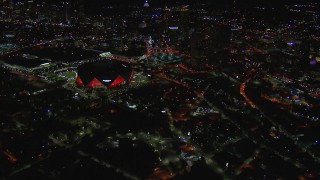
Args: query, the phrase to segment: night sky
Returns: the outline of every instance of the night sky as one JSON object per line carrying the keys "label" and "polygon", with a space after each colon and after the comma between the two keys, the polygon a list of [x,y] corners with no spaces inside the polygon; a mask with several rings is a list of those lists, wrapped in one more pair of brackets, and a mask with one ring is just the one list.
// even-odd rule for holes
{"label": "night sky", "polygon": [[[237,6],[249,6],[264,5],[276,7],[276,6],[284,4],[307,3],[312,2],[316,2],[316,0],[149,0],[149,3],[155,5],[175,4],[176,3],[186,4],[201,3],[211,3],[212,5],[221,6],[225,6],[233,3]],[[83,1],[87,4],[91,4],[97,6],[97,7],[102,4],[104,5],[109,4],[120,4],[124,5],[137,4],[144,4],[142,3],[146,0],[69,0],[72,2],[78,2]],[[59,3],[64,1],[66,0],[33,0],[36,2],[42,2]],[[14,0],[17,1],[19,0]]]}

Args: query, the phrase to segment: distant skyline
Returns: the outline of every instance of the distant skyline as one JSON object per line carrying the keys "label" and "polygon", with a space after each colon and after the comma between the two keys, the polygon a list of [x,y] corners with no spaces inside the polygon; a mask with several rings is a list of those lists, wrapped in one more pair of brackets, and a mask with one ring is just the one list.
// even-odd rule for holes
{"label": "distant skyline", "polygon": [[[307,4],[311,2],[317,2],[317,0],[148,0],[151,7],[162,7],[167,6],[169,7],[183,5],[190,5],[190,7],[199,6],[207,10],[211,10],[218,9],[227,10],[233,8],[250,8],[258,6],[273,8],[278,8],[281,12],[286,4]],[[52,4],[61,5],[67,1],[71,3],[71,9],[78,9],[82,8],[86,15],[109,15],[115,13],[114,11],[125,13],[127,12],[130,6],[143,6],[145,0],[32,0],[36,3],[46,2]],[[11,1],[16,2],[26,2],[30,0],[1,0],[1,2],[8,3]],[[113,6],[115,10],[110,10],[108,6]]]}
{"label": "distant skyline", "polygon": [[[241,5],[243,6],[264,4],[270,6],[275,6],[279,4],[287,4],[302,3],[317,2],[317,0],[148,0],[150,4],[160,5],[167,4],[184,3],[188,4],[193,3],[207,3],[215,5],[222,5],[231,3],[235,3],[237,5]],[[86,3],[97,4],[97,5],[102,4],[120,4],[124,5],[129,4],[142,4],[146,1],[144,0],[32,0],[35,2],[43,2],[60,3],[65,1],[76,2],[82,1]],[[11,1],[17,2],[30,1],[28,0],[13,0]],[[11,0],[3,0],[3,2],[7,1],[8,2]]]}

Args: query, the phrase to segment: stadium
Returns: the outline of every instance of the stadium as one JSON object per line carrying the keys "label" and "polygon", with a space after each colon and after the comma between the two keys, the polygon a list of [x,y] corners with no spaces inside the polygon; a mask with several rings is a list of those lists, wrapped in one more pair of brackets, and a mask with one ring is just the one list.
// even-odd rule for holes
{"label": "stadium", "polygon": [[97,61],[92,63],[86,63],[78,67],[78,71],[76,80],[76,84],[80,86],[89,87],[89,88],[104,87],[111,88],[126,84],[130,82],[132,78],[134,72],[133,70],[128,63],[112,60],[105,60],[101,61]]}

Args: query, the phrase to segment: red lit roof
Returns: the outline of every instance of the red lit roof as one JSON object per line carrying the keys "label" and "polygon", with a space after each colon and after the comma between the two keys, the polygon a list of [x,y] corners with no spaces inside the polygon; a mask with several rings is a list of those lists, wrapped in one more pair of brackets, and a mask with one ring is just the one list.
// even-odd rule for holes
{"label": "red lit roof", "polygon": [[77,75],[76,82],[78,85],[83,85],[83,83],[80,77],[78,76]]}
{"label": "red lit roof", "polygon": [[97,79],[96,78],[92,79],[92,81],[86,86],[91,87],[102,86],[102,83]]}
{"label": "red lit roof", "polygon": [[120,75],[118,75],[116,79],[109,85],[110,89],[112,87],[114,87],[124,82],[126,80]]}

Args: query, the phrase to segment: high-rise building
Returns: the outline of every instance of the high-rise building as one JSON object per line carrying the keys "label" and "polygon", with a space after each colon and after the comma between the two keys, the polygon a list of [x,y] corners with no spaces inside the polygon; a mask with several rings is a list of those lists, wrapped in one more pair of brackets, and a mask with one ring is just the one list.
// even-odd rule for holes
{"label": "high-rise building", "polygon": [[71,9],[70,6],[70,2],[64,2],[63,5],[64,3],[65,13],[65,19],[66,23],[70,23],[71,19],[71,11],[70,13]]}
{"label": "high-rise building", "polygon": [[150,6],[148,0],[146,0],[144,4],[144,7],[149,7]]}
{"label": "high-rise building", "polygon": [[153,7],[150,5],[148,0],[146,0],[143,6],[142,12],[143,10],[143,15],[148,18],[151,18],[153,13]]}
{"label": "high-rise building", "polygon": [[13,0],[9,0],[9,6],[10,8],[14,8],[14,1]]}
{"label": "high-rise building", "polygon": [[85,4],[84,0],[80,0],[77,2],[79,2],[78,6],[79,10],[79,14],[82,16],[86,15],[85,14]]}
{"label": "high-rise building", "polygon": [[30,11],[32,11],[34,4],[33,0],[28,0],[27,3],[27,9]]}
{"label": "high-rise building", "polygon": [[6,3],[6,0],[1,0],[0,3],[1,4],[0,7],[0,11],[2,11],[3,10]]}

